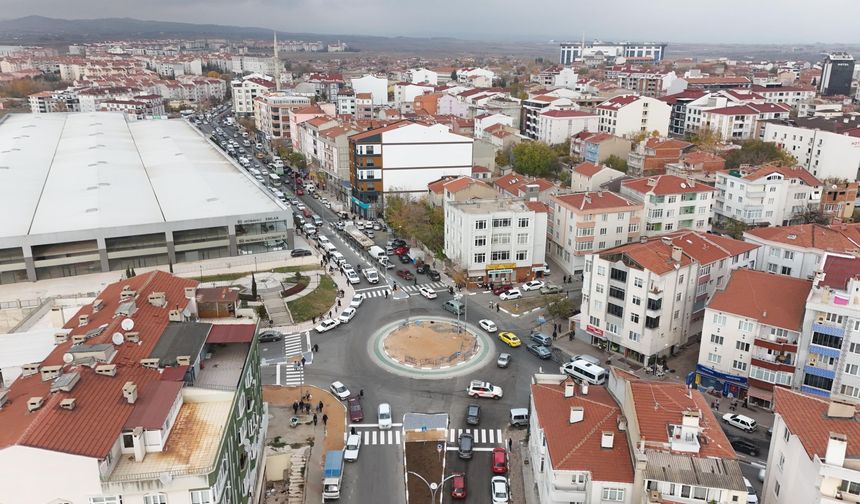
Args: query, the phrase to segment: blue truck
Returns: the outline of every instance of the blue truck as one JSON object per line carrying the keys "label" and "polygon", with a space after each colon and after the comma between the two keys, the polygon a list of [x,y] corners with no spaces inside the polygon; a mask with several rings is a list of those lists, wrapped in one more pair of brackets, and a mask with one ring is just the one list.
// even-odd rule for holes
{"label": "blue truck", "polygon": [[343,450],[332,450],[326,452],[325,459],[325,463],[323,473],[323,500],[332,500],[339,499],[344,463]]}

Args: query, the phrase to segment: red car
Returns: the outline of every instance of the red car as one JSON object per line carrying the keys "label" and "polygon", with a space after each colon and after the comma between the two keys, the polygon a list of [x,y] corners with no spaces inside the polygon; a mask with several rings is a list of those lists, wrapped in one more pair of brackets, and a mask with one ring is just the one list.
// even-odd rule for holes
{"label": "red car", "polygon": [[394,254],[398,256],[400,256],[408,254],[410,250],[408,246],[403,245],[393,249]]}
{"label": "red car", "polygon": [[297,191],[295,191],[298,196],[304,195],[304,190],[300,187],[295,190]]}
{"label": "red car", "polygon": [[414,279],[414,276],[410,271],[403,269],[397,271],[396,275],[406,280],[410,280]]}
{"label": "red car", "polygon": [[363,421],[363,410],[361,405],[360,398],[356,396],[350,396],[347,401],[347,405],[349,413],[350,420],[353,422],[359,422]]}
{"label": "red car", "polygon": [[452,487],[451,494],[452,498],[457,499],[465,499],[467,494],[466,489],[466,477],[464,473],[457,473],[452,479]]}
{"label": "red car", "polygon": [[508,470],[508,466],[507,453],[504,448],[499,447],[492,450],[492,470],[494,474],[505,474]]}
{"label": "red car", "polygon": [[494,295],[499,295],[512,289],[513,285],[509,284],[506,284],[502,285],[495,285],[492,291]]}

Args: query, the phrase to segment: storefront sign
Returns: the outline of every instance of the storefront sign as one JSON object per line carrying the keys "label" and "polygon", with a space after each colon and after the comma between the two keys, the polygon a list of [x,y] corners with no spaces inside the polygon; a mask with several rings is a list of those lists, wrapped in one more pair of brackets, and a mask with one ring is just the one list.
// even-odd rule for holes
{"label": "storefront sign", "polygon": [[590,324],[586,325],[586,331],[592,334],[602,337],[604,337],[604,331],[601,329],[594,326]]}
{"label": "storefront sign", "polygon": [[371,204],[363,202],[357,198],[353,196],[354,197],[351,197],[353,203],[357,206],[363,209],[369,209]]}
{"label": "storefront sign", "polygon": [[513,269],[517,266],[516,265],[515,263],[501,263],[497,264],[491,264],[486,266],[486,270],[490,271],[500,269]]}

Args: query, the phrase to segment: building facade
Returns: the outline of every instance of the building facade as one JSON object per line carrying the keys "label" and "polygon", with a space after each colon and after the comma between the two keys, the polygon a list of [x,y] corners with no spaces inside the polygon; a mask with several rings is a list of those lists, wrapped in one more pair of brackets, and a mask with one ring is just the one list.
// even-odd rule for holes
{"label": "building facade", "polygon": [[810,173],[802,168],[767,165],[753,168],[743,167],[738,170],[725,171],[716,173],[716,190],[713,212],[716,219],[721,220],[734,219],[750,225],[766,224],[771,226],[788,225],[801,219],[805,213],[818,208],[820,203],[823,184]]}
{"label": "building facade", "polygon": [[835,95],[850,96],[855,64],[854,57],[848,53],[840,52],[842,53],[831,53],[826,56],[823,63],[819,83],[819,93],[823,96],[831,96]]}
{"label": "building facade", "polygon": [[289,136],[289,112],[294,109],[307,107],[311,105],[311,101],[308,97],[289,94],[284,92],[270,92],[256,97],[253,102],[255,124],[258,130],[264,133],[268,139],[281,139]]}
{"label": "building facade", "polygon": [[615,57],[638,58],[651,58],[653,62],[660,62],[664,57],[668,43],[636,42],[624,42],[618,43],[594,41],[590,42],[573,42],[560,44],[560,53],[559,64],[568,65],[599,52],[603,54]]}
{"label": "building facade", "polygon": [[666,103],[657,99],[643,96],[629,95],[619,95],[601,103],[596,108],[599,118],[598,131],[624,137],[631,137],[644,132],[650,133],[655,131],[661,136],[667,136],[669,126],[672,107]]}
{"label": "building facade", "polygon": [[254,102],[257,97],[275,90],[276,86],[274,80],[266,75],[256,73],[246,76],[239,80],[235,80],[231,82],[231,89],[234,114],[248,116],[254,114]]}
{"label": "building facade", "polygon": [[710,230],[711,207],[713,200],[714,187],[672,175],[659,175],[653,177],[625,180],[621,182],[621,195],[642,203],[644,207],[643,215],[644,227],[641,232],[645,236],[653,236],[678,230],[691,230],[702,232]]}
{"label": "building facade", "polygon": [[762,140],[776,144],[783,150],[794,157],[799,165],[811,173],[820,180],[837,179],[852,181],[860,179],[860,123],[856,116],[837,119],[813,118],[799,118],[792,121],[773,121],[764,123]]}

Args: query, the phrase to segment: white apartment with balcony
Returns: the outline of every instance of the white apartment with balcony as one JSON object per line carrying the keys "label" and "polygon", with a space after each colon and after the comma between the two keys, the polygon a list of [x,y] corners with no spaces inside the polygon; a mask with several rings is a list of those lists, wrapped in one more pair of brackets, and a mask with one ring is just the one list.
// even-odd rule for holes
{"label": "white apartment with balcony", "polygon": [[630,95],[618,95],[596,106],[598,117],[598,131],[621,137],[631,137],[643,132],[650,132],[657,131],[662,138],[668,135],[672,106],[658,99],[644,96]]}
{"label": "white apartment with balcony", "polygon": [[254,108],[255,98],[264,94],[275,90],[276,86],[274,81],[270,76],[254,73],[231,82],[233,109],[234,114],[241,115],[250,115],[254,114]]}
{"label": "white apartment with balcony", "polygon": [[715,389],[725,396],[748,401],[756,406],[771,409],[774,386],[791,386],[797,359],[797,346],[803,324],[806,300],[812,285],[808,280],[770,274],[748,269],[740,269],[733,272],[726,288],[713,296],[705,311],[696,376],[696,382],[700,390]]}
{"label": "white apartment with balcony", "polygon": [[758,167],[742,167],[738,170],[729,170],[716,173],[716,192],[713,210],[715,218],[719,220],[734,219],[750,225],[766,224],[772,226],[787,225],[800,219],[803,213],[811,209],[818,209],[824,184],[803,168],[768,165]]}
{"label": "white apartment with balcony", "polygon": [[812,278],[819,269],[822,259],[827,252],[850,256],[860,255],[860,224],[842,224],[829,226],[817,224],[800,224],[790,226],[753,228],[744,232],[744,241],[758,245],[756,261],[757,270],[800,278]]}
{"label": "white apartment with balcony", "polygon": [[548,253],[564,270],[566,274],[582,275],[586,255],[639,240],[643,205],[608,191],[594,191],[551,196],[548,203],[549,212],[548,221]]}
{"label": "white apartment with balcony", "polygon": [[651,177],[627,180],[621,182],[621,195],[644,204],[644,228],[641,232],[647,237],[680,230],[688,230],[703,232],[710,230],[711,207],[715,189],[711,186],[695,181],[690,178],[684,178],[673,175],[660,175]]}
{"label": "white apartment with balcony", "polygon": [[279,139],[289,135],[289,112],[294,109],[307,107],[311,105],[311,101],[308,97],[290,94],[285,92],[270,92],[256,97],[253,101],[253,109],[255,124],[258,130],[264,133],[270,139]]}
{"label": "white apartment with balcony", "polygon": [[819,179],[837,178],[852,181],[860,179],[860,115],[851,115],[834,119],[827,119],[818,117],[800,118],[792,120],[773,121],[764,123],[762,140],[774,143],[797,160],[799,166],[803,167]]}
{"label": "white apartment with balcony", "polygon": [[562,144],[570,140],[572,136],[583,131],[596,131],[598,126],[598,117],[595,113],[576,110],[561,110],[552,109],[540,111],[537,117],[537,140],[551,145]]}
{"label": "white apartment with balcony", "polygon": [[753,103],[743,105],[734,105],[722,108],[707,109],[702,111],[700,129],[706,129],[715,132],[722,140],[746,140],[760,137],[762,121],[788,119],[792,108],[788,104]]}

